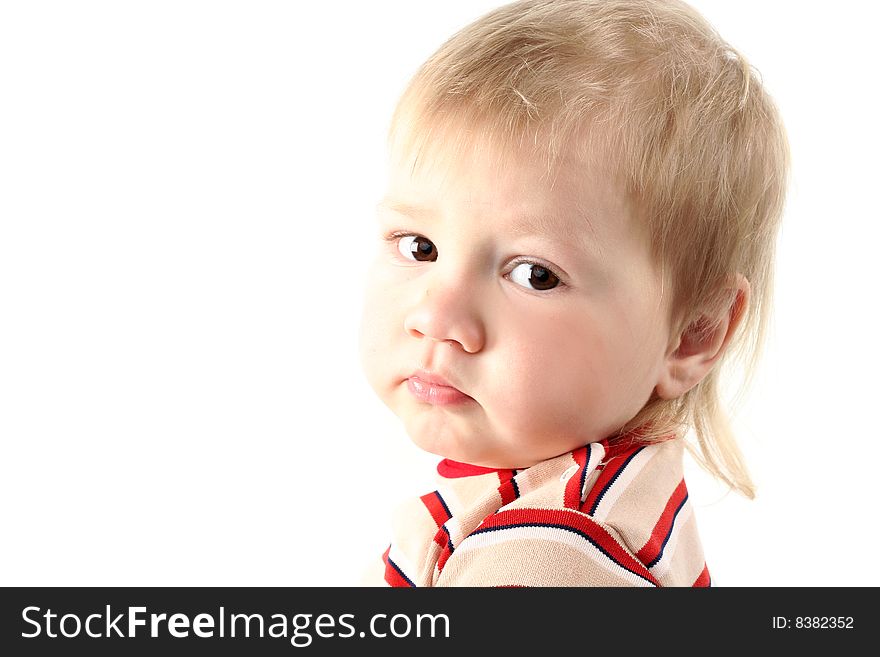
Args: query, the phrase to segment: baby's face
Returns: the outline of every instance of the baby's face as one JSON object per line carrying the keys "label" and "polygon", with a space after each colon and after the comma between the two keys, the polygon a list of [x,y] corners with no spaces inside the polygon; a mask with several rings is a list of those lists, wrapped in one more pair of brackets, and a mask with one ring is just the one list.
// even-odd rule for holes
{"label": "baby's face", "polygon": [[378,211],[382,246],[370,273],[361,340],[363,362],[368,379],[380,398],[400,417],[413,441],[424,450],[458,461],[490,467],[523,468],[611,435],[636,415],[654,391],[670,341],[666,299],[661,294],[661,281],[650,257],[648,241],[632,219],[622,196],[602,177],[585,175],[583,167],[561,166],[554,184],[542,177],[542,167],[524,157],[507,158],[503,169],[487,157],[475,157],[442,172],[416,172],[403,165],[391,173],[389,190]]}

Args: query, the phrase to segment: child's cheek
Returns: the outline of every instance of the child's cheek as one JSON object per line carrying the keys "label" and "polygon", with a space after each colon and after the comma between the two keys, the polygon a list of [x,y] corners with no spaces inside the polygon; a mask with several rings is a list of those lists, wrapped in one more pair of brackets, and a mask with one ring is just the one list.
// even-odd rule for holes
{"label": "child's cheek", "polygon": [[523,322],[510,340],[499,360],[507,370],[506,374],[523,406],[548,408],[567,416],[576,414],[576,410],[568,411],[568,407],[576,409],[586,395],[594,395],[597,390],[604,387],[599,384],[611,374],[609,352],[613,348],[601,331],[583,319],[583,313],[552,313],[535,321]]}

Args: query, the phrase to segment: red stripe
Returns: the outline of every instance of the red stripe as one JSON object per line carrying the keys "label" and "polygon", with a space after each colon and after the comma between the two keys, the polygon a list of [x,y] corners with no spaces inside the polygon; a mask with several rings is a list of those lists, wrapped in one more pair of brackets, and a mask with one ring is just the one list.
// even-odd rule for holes
{"label": "red stripe", "polygon": [[431,515],[438,527],[440,527],[450,519],[451,515],[447,511],[440,499],[436,491],[419,497]]}
{"label": "red stripe", "polygon": [[437,563],[438,572],[442,571],[444,564],[451,554],[451,550],[449,544],[451,540],[447,531],[442,528],[435,534],[433,541],[440,547],[440,552]]}
{"label": "red stripe", "polygon": [[601,441],[606,450],[606,455],[603,460],[604,466],[599,476],[591,488],[583,503],[580,506],[580,510],[590,514],[593,507],[606,485],[615,478],[624,466],[628,457],[634,452],[644,445],[629,445],[626,450],[607,445],[606,441]]}
{"label": "red stripe", "polygon": [[[437,564],[438,573],[442,572],[445,565],[452,553],[449,542],[449,537],[445,535],[445,532],[440,532],[444,534],[445,540],[442,546],[442,549],[438,557]],[[435,535],[435,542],[440,542],[439,537]]]}
{"label": "red stripe", "polygon": [[517,493],[513,482],[514,472],[511,470],[498,470],[498,476],[501,483],[498,489],[498,491],[501,497],[501,506],[505,506],[517,499]]}
{"label": "red stripe", "polygon": [[704,564],[704,568],[701,573],[693,584],[692,587],[711,587],[711,578],[708,569],[707,565]]}
{"label": "red stripe", "polygon": [[581,502],[582,487],[582,476],[585,465],[588,446],[585,446],[573,451],[571,455],[579,469],[567,480],[564,496],[564,506],[570,509],[579,510]]}
{"label": "red stripe", "polygon": [[601,525],[585,514],[569,510],[521,509],[511,509],[499,512],[487,518],[475,533],[481,533],[486,529],[536,525],[553,525],[573,530],[590,539],[597,546],[615,563],[624,569],[641,577],[656,586],[661,585],[641,562],[630,553]]}
{"label": "red stripe", "polygon": [[654,528],[650,537],[636,555],[643,563],[648,564],[657,558],[672,527],[676,512],[688,493],[683,478],[670,497]]}
{"label": "red stripe", "polygon": [[389,552],[390,554],[390,546],[386,550],[382,557],[385,564],[385,573],[384,577],[386,582],[393,587],[406,587],[408,588],[412,586],[400,573],[390,561]]}

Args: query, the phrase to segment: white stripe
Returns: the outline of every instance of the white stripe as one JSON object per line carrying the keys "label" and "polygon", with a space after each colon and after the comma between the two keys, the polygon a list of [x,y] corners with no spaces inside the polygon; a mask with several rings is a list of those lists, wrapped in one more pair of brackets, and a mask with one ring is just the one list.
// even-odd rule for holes
{"label": "white stripe", "polygon": [[597,467],[604,457],[605,453],[604,447],[598,443],[593,443],[588,446],[586,474],[582,487],[580,501],[583,503],[591,487],[590,485],[591,475],[596,472]]}
{"label": "white stripe", "polygon": [[449,532],[450,538],[454,549],[458,547],[459,542],[461,542],[463,538],[463,533],[458,520],[454,515],[444,525]]}
{"label": "white stripe", "polygon": [[651,445],[641,450],[627,465],[619,474],[601,499],[592,517],[598,521],[602,521],[606,518],[621,495],[625,491],[641,470],[658,452],[659,445]]}
{"label": "white stripe", "polygon": [[456,551],[456,554],[462,554],[515,540],[532,540],[549,541],[563,544],[580,552],[608,572],[617,577],[621,577],[634,586],[653,587],[652,583],[620,566],[584,537],[571,531],[559,528],[549,527],[511,527],[479,533],[469,536]]}

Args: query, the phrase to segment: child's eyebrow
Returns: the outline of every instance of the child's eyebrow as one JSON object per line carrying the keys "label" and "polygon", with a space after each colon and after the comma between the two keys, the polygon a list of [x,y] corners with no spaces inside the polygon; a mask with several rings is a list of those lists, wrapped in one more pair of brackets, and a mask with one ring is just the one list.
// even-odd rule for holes
{"label": "child's eyebrow", "polygon": [[554,240],[566,240],[584,254],[594,257],[601,256],[604,252],[603,242],[592,221],[589,212],[580,207],[573,207],[560,213],[556,212],[534,212],[524,211],[516,214],[506,225],[507,229],[511,235],[522,237],[550,238]]}
{"label": "child's eyebrow", "polygon": [[582,231],[578,231],[573,227],[572,222],[558,216],[544,213],[539,214],[527,213],[519,213],[506,224],[508,229],[513,235],[530,236],[559,235],[565,237],[579,240],[583,239]]}
{"label": "child's eyebrow", "polygon": [[[508,234],[519,237],[550,237],[567,239],[576,244],[586,253],[594,253],[602,249],[591,221],[585,212],[577,210],[578,225],[566,218],[553,213],[537,213],[526,211],[516,212],[506,225]],[[436,211],[428,207],[421,206],[385,199],[377,203],[377,210],[391,211],[416,220],[434,220],[439,216]]]}
{"label": "child's eyebrow", "polygon": [[429,208],[391,201],[386,199],[379,202],[376,206],[377,210],[388,210],[416,219],[429,219],[437,217],[437,213]]}

